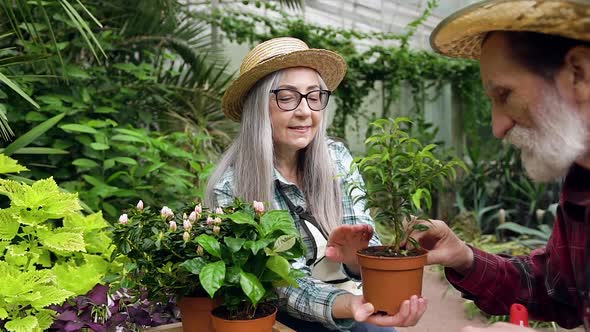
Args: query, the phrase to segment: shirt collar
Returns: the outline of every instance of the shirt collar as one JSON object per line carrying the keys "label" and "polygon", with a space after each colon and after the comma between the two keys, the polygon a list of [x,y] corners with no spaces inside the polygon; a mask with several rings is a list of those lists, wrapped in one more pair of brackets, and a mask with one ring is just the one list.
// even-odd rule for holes
{"label": "shirt collar", "polygon": [[590,206],[590,169],[587,169],[577,164],[574,164],[569,171],[565,179],[563,187],[562,196],[563,200],[581,206]]}

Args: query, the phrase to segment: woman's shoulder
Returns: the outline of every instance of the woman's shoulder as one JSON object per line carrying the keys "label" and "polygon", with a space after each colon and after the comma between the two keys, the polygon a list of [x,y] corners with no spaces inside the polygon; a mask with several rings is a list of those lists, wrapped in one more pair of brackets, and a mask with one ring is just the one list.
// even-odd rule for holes
{"label": "woman's shoulder", "polygon": [[232,188],[234,183],[234,170],[233,166],[228,166],[222,174],[218,181],[215,183],[214,188],[217,189],[225,189]]}
{"label": "woman's shoulder", "polygon": [[328,138],[327,141],[328,148],[330,152],[332,159],[337,161],[340,160],[347,160],[351,159],[351,155],[349,150],[345,143],[343,141],[336,139],[332,138]]}

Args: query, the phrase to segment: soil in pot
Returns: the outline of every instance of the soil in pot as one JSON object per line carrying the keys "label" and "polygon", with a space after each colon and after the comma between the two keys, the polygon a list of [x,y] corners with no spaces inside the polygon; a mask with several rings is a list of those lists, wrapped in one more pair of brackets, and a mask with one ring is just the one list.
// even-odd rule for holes
{"label": "soil in pot", "polygon": [[392,246],[375,246],[359,250],[359,253],[369,256],[382,257],[399,257],[401,258],[406,257],[410,257],[422,255],[424,252],[420,250],[413,249],[405,252],[405,254],[399,253],[401,252],[396,252]]}
{"label": "soil in pot", "polygon": [[[392,315],[398,312],[402,302],[409,299],[412,295],[416,295],[420,296],[422,291],[422,284],[423,268],[426,263],[426,251],[420,251],[416,252],[411,256],[402,256],[393,252],[386,246],[368,247],[356,253],[361,268],[361,272],[363,283],[363,295],[367,301],[373,304],[376,310]],[[362,253],[368,251],[367,254]]]}
{"label": "soil in pot", "polygon": [[238,319],[229,320],[229,312],[226,307],[222,306],[214,309],[211,313],[212,321],[213,326],[216,332],[231,332],[235,331],[246,332],[272,332],[273,326],[276,320],[277,308],[270,304],[260,304],[257,309],[254,318],[250,319],[247,317],[242,317]]}

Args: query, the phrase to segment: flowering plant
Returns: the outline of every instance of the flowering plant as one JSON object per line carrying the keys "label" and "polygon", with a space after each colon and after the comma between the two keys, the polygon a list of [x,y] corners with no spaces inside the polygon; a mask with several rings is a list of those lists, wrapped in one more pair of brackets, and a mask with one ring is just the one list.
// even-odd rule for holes
{"label": "flowering plant", "polygon": [[302,272],[291,268],[291,262],[304,254],[304,247],[290,214],[284,210],[265,211],[264,206],[261,202],[246,203],[236,199],[231,205],[213,210],[203,209],[199,204],[175,213],[165,206],[157,213],[141,203],[121,216],[113,232],[114,242],[120,252],[129,258],[130,262],[125,268],[123,287],[143,287],[153,296],[165,297],[171,295],[181,296],[207,293],[211,297],[223,298],[225,317],[231,319],[251,319],[256,315],[259,303],[275,299],[274,287],[290,285],[298,286],[295,279],[302,276]]}

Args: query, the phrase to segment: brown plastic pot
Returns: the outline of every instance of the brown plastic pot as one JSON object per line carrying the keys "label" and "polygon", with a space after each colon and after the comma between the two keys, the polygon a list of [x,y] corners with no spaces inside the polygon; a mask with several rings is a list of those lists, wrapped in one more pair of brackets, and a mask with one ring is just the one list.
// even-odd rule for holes
{"label": "brown plastic pot", "polygon": [[233,332],[237,331],[244,332],[272,332],[276,319],[277,310],[275,309],[273,313],[267,316],[261,318],[249,320],[227,320],[216,316],[211,313],[210,315],[215,332]]}
{"label": "brown plastic pot", "polygon": [[220,300],[213,300],[207,297],[184,297],[178,302],[181,314],[182,327],[184,332],[215,332],[211,322],[210,313],[213,309],[220,305]]}
{"label": "brown plastic pot", "polygon": [[[420,296],[422,292],[422,286],[423,268],[426,263],[426,250],[421,255],[405,257],[382,257],[365,255],[357,252],[358,261],[361,267],[362,282],[363,288],[363,296],[368,302],[372,303],[376,310],[385,312],[389,315],[393,315],[398,312],[402,302],[409,299],[412,295],[416,295]],[[385,246],[379,246],[378,248],[388,248]]]}

